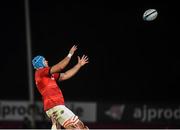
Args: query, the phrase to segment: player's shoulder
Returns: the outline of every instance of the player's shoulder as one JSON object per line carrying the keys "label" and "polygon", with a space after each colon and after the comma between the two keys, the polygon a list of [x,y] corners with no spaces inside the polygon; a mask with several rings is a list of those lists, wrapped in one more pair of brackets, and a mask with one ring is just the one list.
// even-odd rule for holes
{"label": "player's shoulder", "polygon": [[51,67],[46,67],[38,69],[37,68],[36,73],[44,73],[49,72],[50,68]]}

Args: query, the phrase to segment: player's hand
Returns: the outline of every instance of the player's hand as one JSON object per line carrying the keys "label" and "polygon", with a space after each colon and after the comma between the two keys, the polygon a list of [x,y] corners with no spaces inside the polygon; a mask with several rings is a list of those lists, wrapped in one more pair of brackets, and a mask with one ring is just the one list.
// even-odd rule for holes
{"label": "player's hand", "polygon": [[80,66],[84,66],[85,64],[89,63],[88,58],[86,55],[84,55],[80,58],[78,55],[78,63]]}
{"label": "player's hand", "polygon": [[77,49],[77,45],[72,45],[74,46],[70,49],[69,53],[73,55],[74,53]]}

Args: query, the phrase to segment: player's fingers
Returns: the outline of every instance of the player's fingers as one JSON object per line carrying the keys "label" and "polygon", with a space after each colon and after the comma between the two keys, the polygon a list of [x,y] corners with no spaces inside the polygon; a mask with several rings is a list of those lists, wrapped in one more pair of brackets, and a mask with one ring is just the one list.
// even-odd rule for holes
{"label": "player's fingers", "polygon": [[89,58],[87,57],[83,59],[86,61],[88,61]]}
{"label": "player's fingers", "polygon": [[82,59],[84,59],[84,55],[85,56],[84,54],[81,58]]}
{"label": "player's fingers", "polygon": [[79,62],[80,58],[78,55],[78,60]]}
{"label": "player's fingers", "polygon": [[88,57],[85,55],[84,58],[85,59]]}
{"label": "player's fingers", "polygon": [[77,45],[74,45],[74,48],[77,49]]}
{"label": "player's fingers", "polygon": [[89,57],[86,55],[82,55],[84,56],[83,59],[85,59]]}
{"label": "player's fingers", "polygon": [[87,63],[89,63],[89,61],[85,61],[85,65]]}

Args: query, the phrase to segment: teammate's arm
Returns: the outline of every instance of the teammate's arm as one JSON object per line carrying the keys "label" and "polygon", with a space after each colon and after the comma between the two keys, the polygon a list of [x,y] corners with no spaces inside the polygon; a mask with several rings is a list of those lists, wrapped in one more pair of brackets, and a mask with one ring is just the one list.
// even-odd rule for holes
{"label": "teammate's arm", "polygon": [[75,44],[70,50],[68,55],[62,60],[58,63],[51,67],[50,73],[53,74],[53,73],[57,73],[64,69],[68,64],[72,56],[77,49],[77,47]]}
{"label": "teammate's arm", "polygon": [[88,64],[88,57],[84,55],[83,55],[81,59],[78,55],[78,62],[75,66],[64,73],[61,74],[59,80],[61,81],[66,80],[70,78],[76,74],[80,69],[80,68],[86,64],[87,62]]}

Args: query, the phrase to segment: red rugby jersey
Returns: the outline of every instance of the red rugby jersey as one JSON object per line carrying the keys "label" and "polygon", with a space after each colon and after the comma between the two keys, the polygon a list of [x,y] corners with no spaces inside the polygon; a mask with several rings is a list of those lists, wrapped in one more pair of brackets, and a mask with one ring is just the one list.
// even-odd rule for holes
{"label": "red rugby jersey", "polygon": [[64,98],[62,93],[56,81],[57,81],[60,75],[59,73],[50,74],[50,67],[46,67],[41,69],[36,70],[35,75],[35,79],[36,85],[38,89],[38,90],[42,96],[43,103],[44,107],[45,112],[46,111],[51,108],[58,105],[64,105]]}

